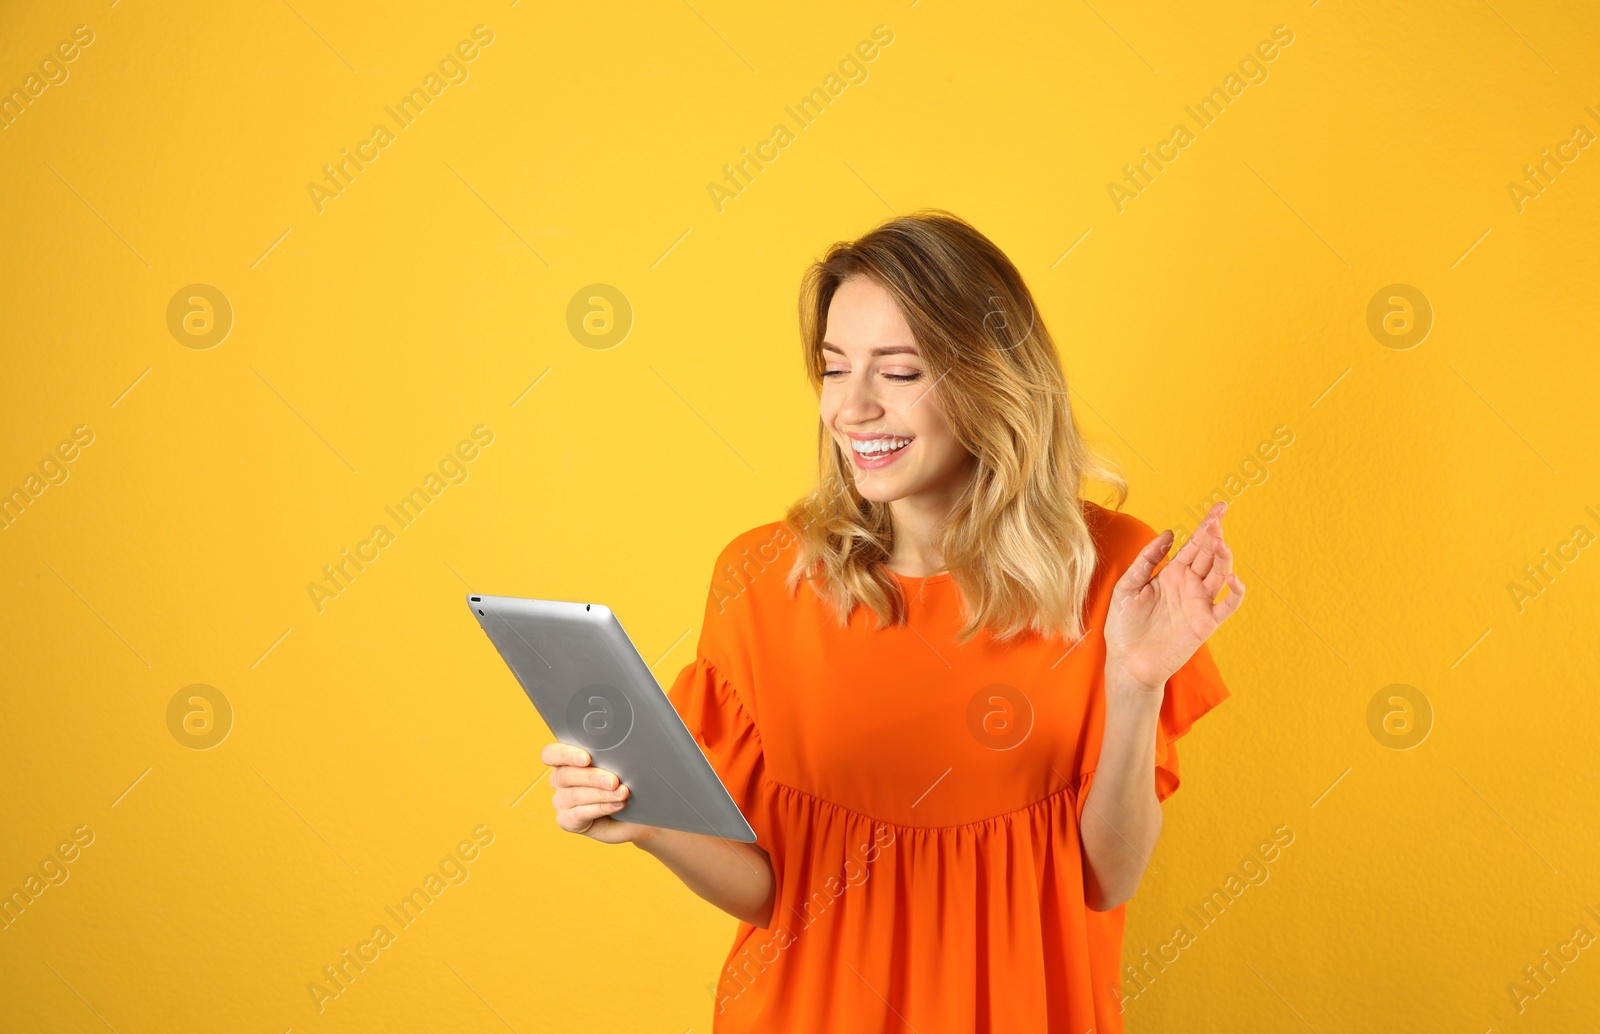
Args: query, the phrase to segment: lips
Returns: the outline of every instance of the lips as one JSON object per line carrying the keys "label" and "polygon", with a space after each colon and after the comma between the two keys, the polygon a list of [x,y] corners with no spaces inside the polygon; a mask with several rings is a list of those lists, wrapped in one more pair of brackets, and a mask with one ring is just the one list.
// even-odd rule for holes
{"label": "lips", "polygon": [[914,441],[914,438],[889,436],[883,436],[865,439],[852,436],[851,449],[853,461],[857,468],[866,471],[873,471],[888,467],[896,463]]}

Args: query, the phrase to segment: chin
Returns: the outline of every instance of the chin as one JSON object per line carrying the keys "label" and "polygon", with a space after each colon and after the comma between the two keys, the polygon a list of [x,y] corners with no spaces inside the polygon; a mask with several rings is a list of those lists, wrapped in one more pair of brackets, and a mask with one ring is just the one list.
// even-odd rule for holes
{"label": "chin", "polygon": [[872,486],[865,490],[858,484],[857,491],[864,499],[881,504],[888,504],[903,498],[912,493],[883,485]]}

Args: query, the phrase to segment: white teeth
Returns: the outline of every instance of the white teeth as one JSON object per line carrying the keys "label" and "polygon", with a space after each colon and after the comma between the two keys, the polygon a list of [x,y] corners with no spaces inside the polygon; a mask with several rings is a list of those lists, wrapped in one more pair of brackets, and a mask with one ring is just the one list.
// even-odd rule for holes
{"label": "white teeth", "polygon": [[881,439],[865,442],[855,440],[851,442],[852,447],[857,453],[868,456],[885,454],[903,447],[910,442],[911,438],[895,438],[891,439]]}

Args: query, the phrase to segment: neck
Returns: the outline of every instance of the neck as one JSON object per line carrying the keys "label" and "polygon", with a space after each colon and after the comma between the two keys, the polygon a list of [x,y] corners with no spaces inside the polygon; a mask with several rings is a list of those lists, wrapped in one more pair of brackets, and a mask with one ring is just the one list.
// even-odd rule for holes
{"label": "neck", "polygon": [[887,564],[891,570],[909,577],[924,577],[943,572],[942,537],[960,487],[952,485],[891,501],[889,505],[893,527],[893,549]]}

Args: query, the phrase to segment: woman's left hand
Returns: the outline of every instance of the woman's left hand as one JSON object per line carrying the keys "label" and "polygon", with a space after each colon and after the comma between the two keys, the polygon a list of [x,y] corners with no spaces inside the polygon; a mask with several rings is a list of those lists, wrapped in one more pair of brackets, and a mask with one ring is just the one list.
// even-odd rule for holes
{"label": "woman's left hand", "polygon": [[[1173,532],[1166,529],[1147,545],[1115,585],[1105,626],[1108,673],[1119,671],[1135,685],[1160,692],[1167,681],[1241,604],[1246,587],[1232,569],[1233,553],[1223,540],[1221,520],[1226,504],[1219,502],[1212,507],[1195,534],[1152,579],[1151,574],[1170,548]],[[1212,602],[1225,585],[1232,590],[1220,603]]]}

